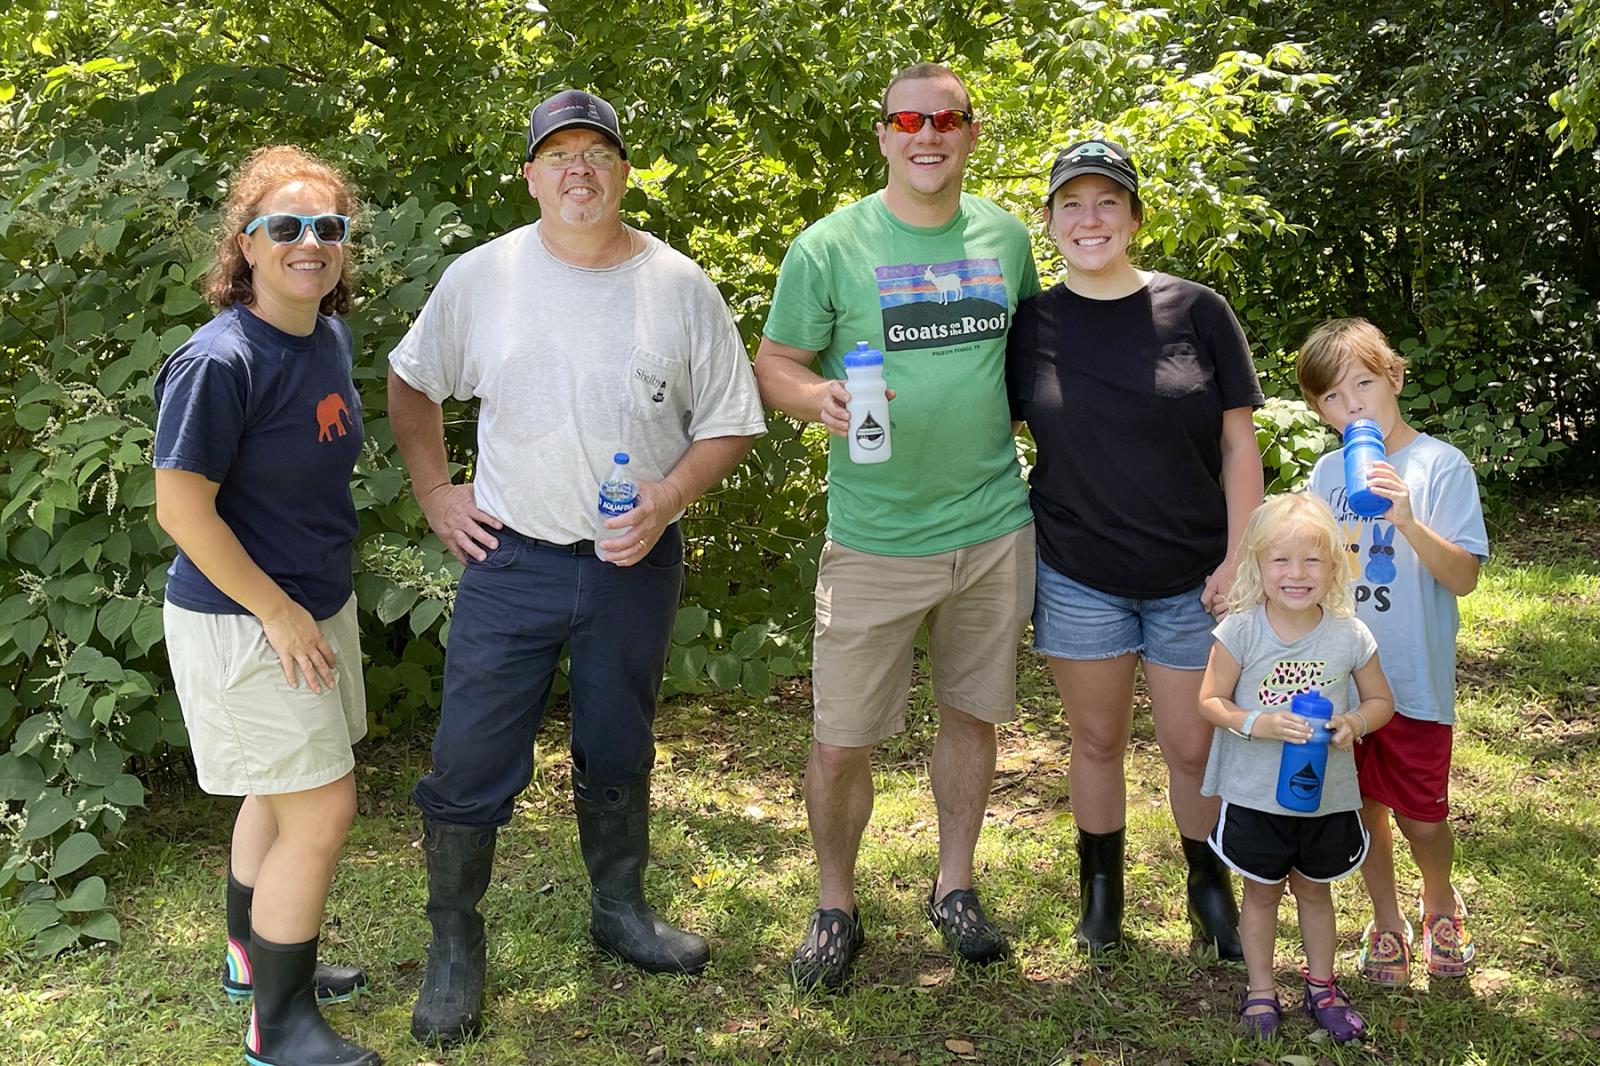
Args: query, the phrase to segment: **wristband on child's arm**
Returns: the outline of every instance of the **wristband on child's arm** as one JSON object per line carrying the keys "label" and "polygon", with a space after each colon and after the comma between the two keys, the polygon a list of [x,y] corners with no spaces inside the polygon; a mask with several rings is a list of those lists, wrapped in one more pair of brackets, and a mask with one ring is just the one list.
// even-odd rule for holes
{"label": "wristband on child's arm", "polygon": [[1262,713],[1260,707],[1247,712],[1240,728],[1228,730],[1233,734],[1247,740],[1253,739],[1252,734],[1254,724],[1256,720]]}
{"label": "wristband on child's arm", "polygon": [[1362,740],[1370,732],[1370,728],[1364,714],[1357,709],[1348,712],[1355,716],[1361,722],[1361,732],[1355,739]]}

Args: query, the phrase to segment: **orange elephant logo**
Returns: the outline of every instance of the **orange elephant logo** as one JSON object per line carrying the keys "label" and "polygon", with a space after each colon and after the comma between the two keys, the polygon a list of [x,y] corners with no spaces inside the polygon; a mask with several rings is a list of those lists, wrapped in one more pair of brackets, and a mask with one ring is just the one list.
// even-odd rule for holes
{"label": "orange elephant logo", "polygon": [[350,417],[348,408],[343,398],[336,392],[331,392],[316,404],[316,416],[319,427],[318,442],[332,442],[336,431],[339,438],[347,435],[346,425]]}

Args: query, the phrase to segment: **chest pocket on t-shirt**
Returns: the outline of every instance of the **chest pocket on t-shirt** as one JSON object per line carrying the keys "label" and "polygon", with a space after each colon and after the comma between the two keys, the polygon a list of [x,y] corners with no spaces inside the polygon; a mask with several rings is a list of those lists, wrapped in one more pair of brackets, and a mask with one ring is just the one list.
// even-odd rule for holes
{"label": "chest pocket on t-shirt", "polygon": [[1154,366],[1153,390],[1156,396],[1167,399],[1178,399],[1204,392],[1210,383],[1211,375],[1208,368],[1202,366],[1197,349],[1187,341],[1162,346],[1160,355]]}
{"label": "chest pocket on t-shirt", "polygon": [[687,373],[687,365],[683,362],[656,354],[633,344],[626,372],[626,390],[628,407],[636,419],[647,420],[681,418],[683,414],[683,397],[686,393],[687,382],[683,380]]}

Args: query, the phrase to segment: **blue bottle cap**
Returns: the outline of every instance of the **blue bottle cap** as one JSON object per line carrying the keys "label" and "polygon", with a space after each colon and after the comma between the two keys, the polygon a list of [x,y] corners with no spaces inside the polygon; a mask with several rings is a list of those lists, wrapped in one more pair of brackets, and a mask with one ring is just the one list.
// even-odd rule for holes
{"label": "blue bottle cap", "polygon": [[628,465],[630,458],[628,453],[622,452],[614,453],[614,463],[620,465]]}
{"label": "blue bottle cap", "polygon": [[1358,419],[1349,423],[1344,429],[1343,438],[1348,441],[1354,437],[1365,435],[1371,436],[1382,442],[1382,432],[1376,421],[1369,419]]}
{"label": "blue bottle cap", "polygon": [[855,349],[845,354],[843,361],[846,368],[852,368],[883,365],[884,359],[883,353],[870,347],[868,341],[859,341]]}
{"label": "blue bottle cap", "polygon": [[1296,694],[1291,699],[1291,709],[1295,712],[1307,717],[1331,717],[1333,709],[1332,703],[1322,695],[1319,689],[1313,688]]}

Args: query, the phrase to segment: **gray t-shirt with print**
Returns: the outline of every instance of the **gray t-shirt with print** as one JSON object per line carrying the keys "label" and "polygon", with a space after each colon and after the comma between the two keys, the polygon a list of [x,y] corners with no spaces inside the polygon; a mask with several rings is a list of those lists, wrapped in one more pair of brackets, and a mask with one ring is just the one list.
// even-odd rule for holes
{"label": "gray t-shirt with print", "polygon": [[[1316,688],[1333,704],[1333,714],[1345,713],[1360,705],[1352,674],[1370,660],[1378,648],[1370,630],[1357,618],[1339,618],[1325,610],[1316,628],[1293,642],[1284,641],[1273,629],[1261,605],[1226,617],[1213,630],[1214,637],[1243,667],[1232,700],[1246,712],[1288,710],[1293,696]],[[1264,739],[1245,740],[1221,728],[1214,733],[1201,791],[1247,808],[1284,815],[1309,816],[1278,805],[1275,795],[1284,742]],[[1311,816],[1357,810],[1362,806],[1353,754],[1330,745],[1320,806]]]}
{"label": "gray t-shirt with print", "polygon": [[761,435],[766,428],[751,366],[727,305],[698,265],[647,233],[639,233],[644,248],[622,264],[598,270],[576,267],[553,257],[543,245],[535,222],[478,247],[451,263],[410,330],[390,356],[390,365],[405,382],[434,401],[478,399],[478,450],[473,479],[477,506],[522,534],[562,544],[594,537],[598,485],[610,472],[614,452],[627,451],[635,479],[660,480],[698,438]]}

